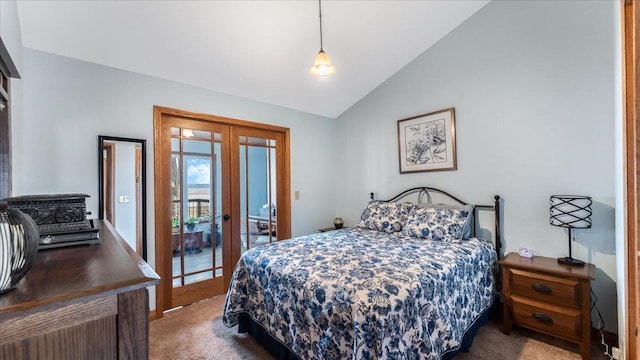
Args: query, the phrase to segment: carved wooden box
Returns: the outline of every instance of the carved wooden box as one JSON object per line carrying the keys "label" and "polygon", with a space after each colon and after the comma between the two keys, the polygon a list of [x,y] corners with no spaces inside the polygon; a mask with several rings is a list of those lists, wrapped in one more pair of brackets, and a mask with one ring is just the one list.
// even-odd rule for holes
{"label": "carved wooden box", "polygon": [[34,219],[40,232],[40,243],[39,248],[45,248],[99,243],[99,229],[92,220],[86,218],[86,198],[90,196],[86,194],[47,194],[43,195],[28,195],[9,198],[5,199],[9,208],[17,208]]}

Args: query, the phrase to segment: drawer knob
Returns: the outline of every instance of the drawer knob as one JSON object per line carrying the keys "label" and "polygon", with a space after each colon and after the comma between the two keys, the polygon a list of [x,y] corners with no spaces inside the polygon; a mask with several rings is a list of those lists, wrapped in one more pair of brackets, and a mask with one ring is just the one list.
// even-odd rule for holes
{"label": "drawer knob", "polygon": [[545,294],[550,294],[552,293],[552,289],[545,285],[539,284],[535,284],[531,286],[534,291]]}
{"label": "drawer knob", "polygon": [[550,317],[544,314],[540,313],[533,313],[532,316],[534,319],[542,323],[551,324],[553,324],[553,319]]}

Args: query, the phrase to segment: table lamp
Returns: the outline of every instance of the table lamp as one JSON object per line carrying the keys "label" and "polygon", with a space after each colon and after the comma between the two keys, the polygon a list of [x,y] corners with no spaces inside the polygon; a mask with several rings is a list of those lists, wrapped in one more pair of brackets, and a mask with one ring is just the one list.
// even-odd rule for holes
{"label": "table lamp", "polygon": [[28,215],[17,209],[0,209],[0,295],[16,288],[18,283],[26,274],[36,257],[40,240],[39,231],[35,221]]}
{"label": "table lamp", "polygon": [[592,203],[592,199],[588,196],[572,195],[552,195],[550,198],[550,224],[556,226],[564,227],[568,229],[569,252],[569,256],[559,258],[557,262],[573,266],[581,266],[585,264],[584,261],[573,258],[571,249],[572,229],[581,229],[590,228],[592,223],[590,217],[592,213],[591,207]]}

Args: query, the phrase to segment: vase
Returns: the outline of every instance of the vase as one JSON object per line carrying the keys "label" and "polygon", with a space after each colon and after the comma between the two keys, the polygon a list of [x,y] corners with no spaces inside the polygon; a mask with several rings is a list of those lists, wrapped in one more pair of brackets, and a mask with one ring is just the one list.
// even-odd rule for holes
{"label": "vase", "polygon": [[336,229],[342,229],[344,224],[344,223],[343,219],[338,217],[339,218],[335,218],[334,223],[334,225]]}
{"label": "vase", "polygon": [[26,274],[36,257],[40,238],[39,231],[35,222],[31,217],[16,209],[4,209],[0,211],[0,294],[15,289],[18,283]]}

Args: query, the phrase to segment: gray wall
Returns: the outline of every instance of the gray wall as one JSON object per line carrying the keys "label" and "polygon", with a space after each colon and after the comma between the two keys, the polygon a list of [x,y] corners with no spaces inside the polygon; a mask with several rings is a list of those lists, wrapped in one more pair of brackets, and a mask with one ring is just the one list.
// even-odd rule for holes
{"label": "gray wall", "polygon": [[[473,203],[491,203],[494,193],[504,197],[504,243],[507,252],[517,251],[522,246],[532,247],[536,255],[555,257],[568,255],[567,233],[560,228],[549,225],[549,196],[553,194],[580,194],[593,196],[594,203],[593,228],[574,232],[573,256],[597,265],[596,279],[592,284],[608,331],[617,332],[616,309],[616,268],[614,222],[615,189],[614,148],[614,40],[618,35],[614,22],[615,2],[544,1],[493,1],[483,8],[345,113],[339,117],[341,166],[339,172],[344,185],[338,189],[337,210],[349,224],[356,220],[366,203],[368,193],[372,191],[380,198],[389,197],[409,186],[432,185],[448,190]],[[455,106],[458,171],[398,174],[397,120]],[[599,318],[593,316],[595,326]]]}
{"label": "gray wall", "polygon": [[[250,184],[248,194],[248,203],[249,215],[259,216],[261,207],[268,203],[268,196],[267,157],[267,149],[259,147],[249,147],[248,152],[249,159],[247,165],[249,169],[249,176],[248,183]],[[246,168],[242,167],[240,170],[240,175],[241,183],[245,185]],[[242,150],[240,153],[240,163],[245,163],[245,154]],[[244,206],[241,210],[242,216],[246,216]],[[272,202],[275,204],[275,200]]]}
{"label": "gray wall", "polygon": [[[132,249],[136,250],[136,207],[135,150],[137,144],[126,142],[114,142],[115,152],[115,190],[114,194],[115,198],[114,210],[115,216],[115,227],[118,233],[125,239]],[[121,203],[118,198],[121,196],[128,196],[130,201]]]}

